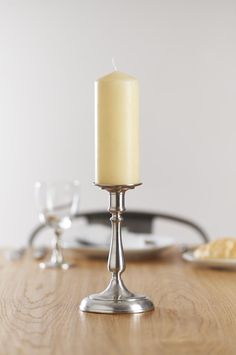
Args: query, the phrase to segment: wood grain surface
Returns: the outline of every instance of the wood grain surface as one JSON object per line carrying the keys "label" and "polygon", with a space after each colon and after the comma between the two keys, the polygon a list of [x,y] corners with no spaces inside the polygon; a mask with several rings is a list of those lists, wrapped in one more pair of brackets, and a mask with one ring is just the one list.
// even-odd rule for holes
{"label": "wood grain surface", "polygon": [[[128,355],[185,354],[189,355],[200,354],[208,355],[213,354],[236,354],[236,272],[222,271],[196,268],[182,261],[176,249],[152,261],[138,262],[129,262],[123,279],[131,290],[149,295],[156,305],[156,310],[145,314],[127,315],[104,315],[83,313],[79,309],[80,300],[87,295],[104,289],[109,279],[105,261],[84,260],[80,258],[76,259],[76,267],[67,271],[39,270],[37,262],[32,260],[30,253],[18,262],[7,262],[2,256],[0,263],[0,355],[51,355],[58,354],[77,355]],[[67,252],[67,258],[74,260],[75,254]]]}

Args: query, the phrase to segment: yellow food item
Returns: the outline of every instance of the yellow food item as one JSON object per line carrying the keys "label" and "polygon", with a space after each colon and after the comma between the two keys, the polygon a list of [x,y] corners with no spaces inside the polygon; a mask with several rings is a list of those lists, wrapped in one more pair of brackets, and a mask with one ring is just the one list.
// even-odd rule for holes
{"label": "yellow food item", "polygon": [[226,259],[236,258],[236,239],[232,238],[224,238],[222,239],[218,239],[202,245],[197,248],[194,252],[194,257],[198,258],[199,259],[204,259],[211,258],[222,259],[222,258]]}

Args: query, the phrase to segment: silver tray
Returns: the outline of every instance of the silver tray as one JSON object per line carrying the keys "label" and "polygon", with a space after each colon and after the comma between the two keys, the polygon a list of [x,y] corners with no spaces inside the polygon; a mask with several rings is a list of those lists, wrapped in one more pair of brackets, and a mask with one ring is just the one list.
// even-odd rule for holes
{"label": "silver tray", "polygon": [[[155,256],[174,245],[174,240],[170,237],[149,235],[148,242],[143,245],[137,242],[137,244],[132,246],[127,247],[126,248],[124,244],[124,249],[125,255],[127,259],[142,259],[155,257]],[[66,237],[63,241],[63,248],[68,249],[72,249],[78,252],[84,256],[92,258],[107,258],[109,249],[109,245],[84,245],[77,240],[76,239],[72,240],[66,240]],[[140,238],[138,235],[136,239]]]}

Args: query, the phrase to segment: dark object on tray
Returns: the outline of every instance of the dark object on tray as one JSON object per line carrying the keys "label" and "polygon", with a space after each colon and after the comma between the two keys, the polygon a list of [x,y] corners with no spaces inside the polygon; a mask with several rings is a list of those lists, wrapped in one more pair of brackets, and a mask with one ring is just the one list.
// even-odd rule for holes
{"label": "dark object on tray", "polygon": [[[154,222],[160,219],[179,224],[189,227],[197,232],[202,241],[205,243],[209,241],[209,236],[204,230],[204,229],[194,222],[188,219],[173,215],[161,213],[143,212],[133,211],[129,211],[124,214],[124,225],[130,232],[135,233],[153,233]],[[90,225],[97,224],[105,225],[106,226],[110,226],[110,213],[101,211],[91,212],[81,213],[75,216],[73,219],[85,218]],[[40,225],[33,230],[29,238],[29,246],[32,246],[34,240],[39,232],[47,226],[44,225]]]}

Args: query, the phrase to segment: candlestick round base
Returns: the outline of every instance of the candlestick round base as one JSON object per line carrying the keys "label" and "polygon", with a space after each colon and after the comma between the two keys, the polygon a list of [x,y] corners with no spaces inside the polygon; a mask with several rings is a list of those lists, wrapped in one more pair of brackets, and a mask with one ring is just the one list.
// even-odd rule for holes
{"label": "candlestick round base", "polygon": [[80,305],[80,310],[85,312],[100,313],[112,314],[131,313],[141,313],[153,310],[154,306],[151,300],[145,296],[139,295],[135,295],[121,299],[109,299],[105,297],[103,293],[97,293],[99,294],[94,294],[87,297],[83,299]]}

